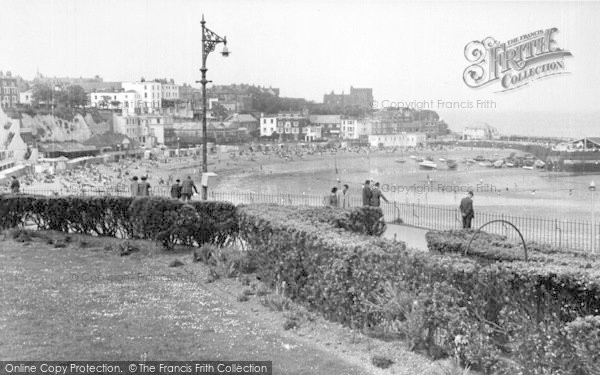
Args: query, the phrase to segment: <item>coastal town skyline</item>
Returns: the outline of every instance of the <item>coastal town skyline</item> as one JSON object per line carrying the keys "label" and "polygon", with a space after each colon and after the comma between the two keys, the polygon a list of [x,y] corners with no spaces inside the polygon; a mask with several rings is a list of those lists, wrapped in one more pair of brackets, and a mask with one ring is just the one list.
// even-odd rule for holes
{"label": "coastal town skyline", "polygon": [[[410,2],[396,4],[380,1],[369,8],[353,1],[341,6],[337,2],[311,3],[307,6],[267,1],[249,4],[233,1],[200,3],[184,0],[165,2],[161,0],[118,3],[110,0],[99,2],[61,0],[21,2],[1,0],[7,15],[6,39],[7,50],[3,68],[31,78],[39,71],[48,76],[92,77],[98,75],[109,81],[136,81],[141,78],[165,77],[196,86],[200,76],[200,19],[204,13],[209,28],[222,36],[227,36],[231,57],[223,58],[215,54],[208,58],[208,76],[216,84],[245,83],[279,88],[283,97],[299,97],[321,103],[324,94],[348,92],[351,86],[372,88],[376,104],[434,102],[432,107],[455,131],[476,122],[486,122],[506,133],[536,134],[541,130],[550,130],[553,136],[593,135],[594,119],[599,114],[594,98],[600,97],[600,89],[588,83],[600,80],[600,74],[592,65],[600,59],[599,50],[589,47],[599,42],[591,23],[578,21],[580,16],[600,13],[600,4],[573,2],[535,2],[535,21],[525,12],[514,12],[519,9],[531,9],[531,3],[487,2],[483,4],[432,2],[426,8]],[[463,53],[467,43],[491,36],[504,42],[536,30],[556,27],[555,35],[558,46],[572,52],[573,56],[565,59],[565,74],[538,80],[520,89],[501,93],[491,85],[474,89],[463,83],[463,72],[470,65]],[[479,101],[495,103],[493,108],[463,105]],[[24,30],[13,22],[23,18],[31,20]],[[532,113],[538,121],[531,125]]]}

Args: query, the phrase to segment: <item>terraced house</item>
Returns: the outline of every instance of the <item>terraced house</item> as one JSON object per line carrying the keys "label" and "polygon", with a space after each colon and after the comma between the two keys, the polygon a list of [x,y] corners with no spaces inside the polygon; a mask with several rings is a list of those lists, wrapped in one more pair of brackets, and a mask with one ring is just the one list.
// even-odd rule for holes
{"label": "terraced house", "polygon": [[10,108],[16,106],[19,102],[19,89],[17,83],[17,79],[12,76],[11,72],[4,73],[0,71],[0,106],[3,108]]}

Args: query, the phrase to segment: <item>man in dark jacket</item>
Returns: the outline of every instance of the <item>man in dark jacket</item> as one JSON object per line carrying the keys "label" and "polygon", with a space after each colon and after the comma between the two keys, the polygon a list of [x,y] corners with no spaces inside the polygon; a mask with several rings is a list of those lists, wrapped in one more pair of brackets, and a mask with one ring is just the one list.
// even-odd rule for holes
{"label": "man in dark jacket", "polygon": [[469,191],[467,196],[462,199],[459,208],[461,212],[462,216],[463,229],[471,229],[471,222],[474,217],[473,200],[472,202],[473,192]]}
{"label": "man in dark jacket", "polygon": [[177,199],[181,198],[181,194],[182,186],[180,185],[180,181],[181,180],[177,179],[174,185],[171,186],[171,190],[170,195],[171,193],[171,198]]}
{"label": "man in dark jacket", "polygon": [[194,192],[198,195],[198,191],[193,181],[190,176],[187,176],[187,179],[182,183],[181,194],[182,200],[185,201],[190,200]]}
{"label": "man in dark jacket", "polygon": [[363,188],[362,194],[363,202],[363,206],[370,206],[371,202],[372,195],[372,191],[369,180],[366,180],[364,185]]}
{"label": "man in dark jacket", "polygon": [[147,181],[147,177],[145,176],[141,178],[142,183],[141,181],[138,186],[138,196],[146,197],[150,195],[150,185]]}
{"label": "man in dark jacket", "polygon": [[139,187],[138,178],[139,177],[135,176],[132,178],[132,182],[130,185],[131,196],[136,197],[134,196],[139,196],[139,190],[138,192]]}
{"label": "man in dark jacket", "polygon": [[20,184],[18,180],[15,176],[12,176],[10,187],[12,193],[16,194],[20,192]]}
{"label": "man in dark jacket", "polygon": [[378,181],[374,187],[372,191],[371,203],[370,205],[375,207],[379,207],[381,203],[381,199],[383,199],[386,203],[390,203],[387,199],[383,194],[380,189],[380,185]]}

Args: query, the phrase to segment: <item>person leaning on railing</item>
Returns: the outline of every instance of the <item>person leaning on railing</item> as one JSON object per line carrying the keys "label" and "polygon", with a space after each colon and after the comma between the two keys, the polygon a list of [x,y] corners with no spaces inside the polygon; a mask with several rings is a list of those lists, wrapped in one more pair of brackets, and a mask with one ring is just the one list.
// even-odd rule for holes
{"label": "person leaning on railing", "polygon": [[389,202],[380,189],[380,185],[378,181],[374,186],[372,193],[370,204],[371,206],[376,207],[380,207],[381,203],[381,199],[383,199],[386,203],[390,203]]}

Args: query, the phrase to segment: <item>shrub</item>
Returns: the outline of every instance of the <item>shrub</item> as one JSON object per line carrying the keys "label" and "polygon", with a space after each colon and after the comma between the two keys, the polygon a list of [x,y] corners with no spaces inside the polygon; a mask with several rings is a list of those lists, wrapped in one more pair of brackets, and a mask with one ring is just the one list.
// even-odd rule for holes
{"label": "shrub", "polygon": [[366,234],[372,236],[381,236],[385,231],[387,227],[383,217],[383,213],[380,208],[372,207],[358,207],[346,210],[329,207],[284,206],[270,204],[268,205],[241,205],[237,209],[248,212],[253,212],[260,215],[269,216],[272,221],[293,219],[300,222],[320,228],[332,228],[341,229],[361,234]]}
{"label": "shrub", "polygon": [[600,316],[596,316],[592,316],[580,317],[570,323],[566,327],[566,334],[570,342],[572,342],[578,359],[582,364],[587,373],[592,374],[600,374]]}
{"label": "shrub", "polygon": [[75,196],[51,197],[9,194],[0,196],[0,228],[22,227],[26,220],[32,220],[41,230],[53,230],[69,233],[75,233],[135,239],[152,239],[160,242],[168,249],[172,249],[175,244],[196,245],[211,243],[221,246],[234,238],[237,232],[236,209],[233,204],[225,202],[194,202],[190,204],[175,200],[156,197],[143,198],[121,197],[83,197]]}
{"label": "shrub", "polygon": [[[281,209],[239,207],[240,236],[249,246],[249,255],[258,267],[260,279],[271,285],[284,285],[283,294],[322,312],[330,319],[358,328],[384,326],[407,337],[415,350],[424,350],[434,357],[455,356],[464,364],[478,370],[489,372],[587,374],[574,349],[579,345],[564,333],[564,327],[579,316],[600,314],[600,276],[594,268],[573,266],[561,261],[543,261],[526,262],[516,259],[499,262],[479,256],[463,257],[459,250],[464,240],[444,244],[445,249],[428,253],[408,249],[402,244],[356,234],[320,223],[310,223],[297,213],[284,216]],[[478,241],[476,245],[492,242],[498,248],[512,249],[501,236],[492,236]],[[569,255],[576,262],[588,262],[588,258]],[[551,252],[538,251],[540,257],[550,257]]]}

